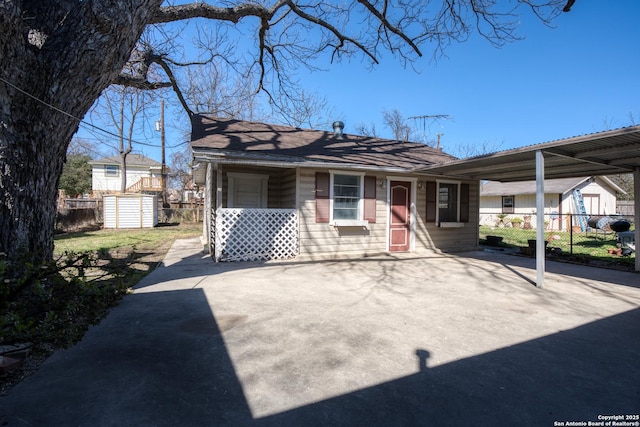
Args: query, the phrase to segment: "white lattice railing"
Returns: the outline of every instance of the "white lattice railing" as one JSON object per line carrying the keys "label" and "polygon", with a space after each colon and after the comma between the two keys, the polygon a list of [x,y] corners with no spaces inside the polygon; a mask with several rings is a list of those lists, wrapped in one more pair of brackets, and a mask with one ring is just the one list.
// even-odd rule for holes
{"label": "white lattice railing", "polygon": [[215,210],[214,221],[214,253],[217,261],[254,261],[292,258],[298,255],[298,223],[296,211],[292,209],[235,209],[225,208]]}

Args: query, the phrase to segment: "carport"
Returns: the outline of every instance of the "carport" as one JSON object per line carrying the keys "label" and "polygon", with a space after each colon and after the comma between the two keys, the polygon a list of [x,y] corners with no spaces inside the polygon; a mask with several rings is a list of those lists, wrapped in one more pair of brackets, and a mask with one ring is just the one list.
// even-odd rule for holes
{"label": "carport", "polygon": [[[436,175],[465,179],[488,180],[507,182],[536,180],[537,242],[536,253],[537,287],[544,287],[545,258],[544,233],[544,180],[548,179],[632,173],[634,178],[634,201],[635,243],[640,241],[639,217],[640,213],[640,125],[558,140],[426,167],[420,171]],[[640,259],[636,251],[635,270],[640,272]]]}

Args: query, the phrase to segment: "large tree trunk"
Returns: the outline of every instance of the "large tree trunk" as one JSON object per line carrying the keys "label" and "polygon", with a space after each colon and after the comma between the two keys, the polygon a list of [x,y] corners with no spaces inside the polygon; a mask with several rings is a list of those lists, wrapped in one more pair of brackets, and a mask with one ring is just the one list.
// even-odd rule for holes
{"label": "large tree trunk", "polygon": [[0,74],[0,250],[10,261],[41,262],[52,258],[58,184],[68,144],[82,118],[103,90],[117,77],[155,9],[159,7],[161,0],[113,0],[91,1],[69,0],[33,1],[5,0],[0,3]]}

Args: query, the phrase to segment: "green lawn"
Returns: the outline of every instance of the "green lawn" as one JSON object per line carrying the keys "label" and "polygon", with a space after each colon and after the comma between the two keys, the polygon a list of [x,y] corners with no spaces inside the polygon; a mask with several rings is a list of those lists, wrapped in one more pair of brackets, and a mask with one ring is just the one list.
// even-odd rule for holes
{"label": "green lawn", "polygon": [[188,224],[184,225],[161,226],[149,229],[122,229],[118,230],[104,229],[93,231],[60,234],[55,237],[55,254],[60,255],[66,252],[107,251],[122,249],[133,249],[137,251],[148,252],[172,244],[174,239],[199,236],[202,232],[202,224]]}
{"label": "green lawn", "polygon": [[[612,232],[605,233],[599,230],[597,234],[595,231],[585,232],[553,231],[544,231],[545,239],[548,243],[548,248],[560,248],[562,256],[575,258],[588,262],[590,258],[601,263],[605,262],[620,265],[628,265],[632,267],[635,262],[634,255],[623,257],[613,255],[608,252],[609,249],[616,249],[616,234]],[[528,240],[536,240],[536,230],[511,227],[498,227],[480,226],[480,233],[481,243],[485,240],[487,235],[503,237],[502,245],[510,247],[528,247]]]}

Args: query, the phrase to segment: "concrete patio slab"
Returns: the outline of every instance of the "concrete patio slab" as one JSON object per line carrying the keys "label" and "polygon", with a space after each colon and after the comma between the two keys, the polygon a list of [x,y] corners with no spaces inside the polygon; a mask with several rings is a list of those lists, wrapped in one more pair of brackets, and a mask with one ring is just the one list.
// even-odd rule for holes
{"label": "concrete patio slab", "polygon": [[549,262],[545,289],[534,288],[535,260],[490,252],[415,257],[406,256],[342,261],[246,263],[214,263],[202,254],[199,240],[178,240],[160,266],[75,347],[55,353],[37,372],[0,399],[0,425],[97,426],[242,425],[550,425],[570,421],[598,421],[599,416],[640,414],[640,276],[636,274]]}

